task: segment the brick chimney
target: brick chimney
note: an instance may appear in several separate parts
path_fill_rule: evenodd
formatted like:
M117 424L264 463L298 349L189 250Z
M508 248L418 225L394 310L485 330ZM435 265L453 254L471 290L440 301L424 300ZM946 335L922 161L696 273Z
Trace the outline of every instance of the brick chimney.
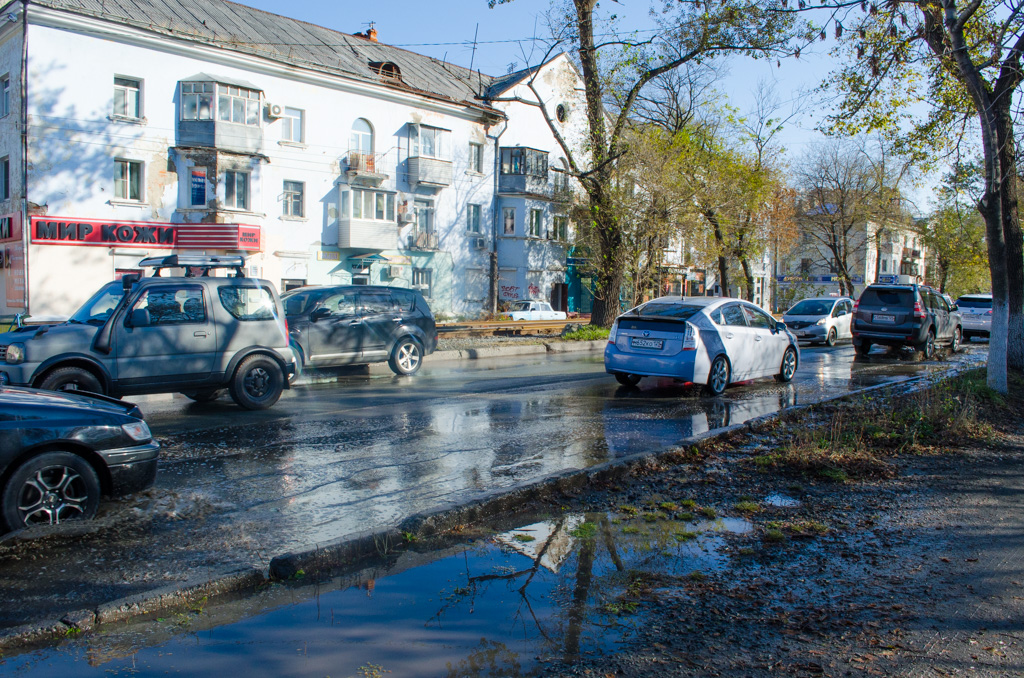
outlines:
M377 31L372 25L367 31L366 36L369 40L374 42L378 42L377 35Z

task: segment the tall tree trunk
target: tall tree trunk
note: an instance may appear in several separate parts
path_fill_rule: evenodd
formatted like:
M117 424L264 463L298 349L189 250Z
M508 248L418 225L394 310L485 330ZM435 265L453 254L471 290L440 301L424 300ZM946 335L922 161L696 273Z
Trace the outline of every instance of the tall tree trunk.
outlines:
M746 283L746 292L745 297L747 301L753 303L754 299L754 289L755 281L749 261L746 257L740 259Z
M1020 371L1024 370L1024 240L1020 226L1018 209L1019 187L1013 121L1009 105L1011 98L1008 93L1004 93L995 100L1001 185L1000 189L1002 220L1007 264L1008 290L1007 298L1008 306L1007 367Z
M722 296L729 296L729 285L728 258L725 254L726 251L724 233L715 211L710 209L706 209L701 212L712 226L717 248L720 253L718 257L719 281Z
M598 255L599 259L595 265L596 289L590 324L602 327L610 327L620 312L619 296L624 279L623 267L621 262L623 251L623 235L609 198L599 187L594 187L592 192L588 192L591 217L594 221L599 247Z

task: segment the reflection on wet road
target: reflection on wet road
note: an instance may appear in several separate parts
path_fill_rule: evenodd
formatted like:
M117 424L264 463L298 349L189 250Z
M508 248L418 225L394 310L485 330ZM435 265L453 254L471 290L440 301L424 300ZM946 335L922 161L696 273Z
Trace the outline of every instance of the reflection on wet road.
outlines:
M141 402L154 431L165 445L165 460L157 487L181 496L200 496L240 533L258 533L262 550L278 553L394 524L407 516L462 502L568 469L584 468L617 457L668 449L697 434L862 387L904 379L934 370L938 365L879 359L855 362L851 346L830 350L805 350L797 378L788 385L764 380L731 388L723 398L704 398L698 389L663 380L645 379L637 390L620 387L604 373L601 356L538 357L427 365L416 379L351 375L336 383L299 386L269 412L250 413L239 410L226 398L212 405L192 404L179 396Z

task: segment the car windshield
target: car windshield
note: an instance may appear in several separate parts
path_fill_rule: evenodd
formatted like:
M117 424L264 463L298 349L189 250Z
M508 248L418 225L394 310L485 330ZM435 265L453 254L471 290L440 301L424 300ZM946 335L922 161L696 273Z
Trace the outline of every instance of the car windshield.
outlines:
M971 308L992 309L992 298L974 297L961 297L956 302L959 307L964 308Z
M683 302L650 302L636 309L637 315L648 316L653 316L670 317L684 320L688 319L704 307L699 305L687 304Z
M84 324L103 325L109 317L123 296L124 292L121 281L116 281L107 284L98 291L69 318L69 322Z
M830 313L833 305L833 301L811 300L802 300L786 312L786 315L821 316Z

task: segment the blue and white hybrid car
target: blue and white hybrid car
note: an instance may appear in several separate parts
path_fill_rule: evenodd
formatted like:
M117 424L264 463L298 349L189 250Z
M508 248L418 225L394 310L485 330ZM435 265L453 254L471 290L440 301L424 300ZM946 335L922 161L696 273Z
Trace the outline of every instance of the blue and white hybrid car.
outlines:
M605 353L605 368L623 385L634 386L645 376L669 377L684 382L703 384L711 395L720 395L729 384L773 375L780 383L792 380L799 363L799 349L796 337L781 323L756 305L735 298L674 296L658 298L635 307L617 318L612 327Z

